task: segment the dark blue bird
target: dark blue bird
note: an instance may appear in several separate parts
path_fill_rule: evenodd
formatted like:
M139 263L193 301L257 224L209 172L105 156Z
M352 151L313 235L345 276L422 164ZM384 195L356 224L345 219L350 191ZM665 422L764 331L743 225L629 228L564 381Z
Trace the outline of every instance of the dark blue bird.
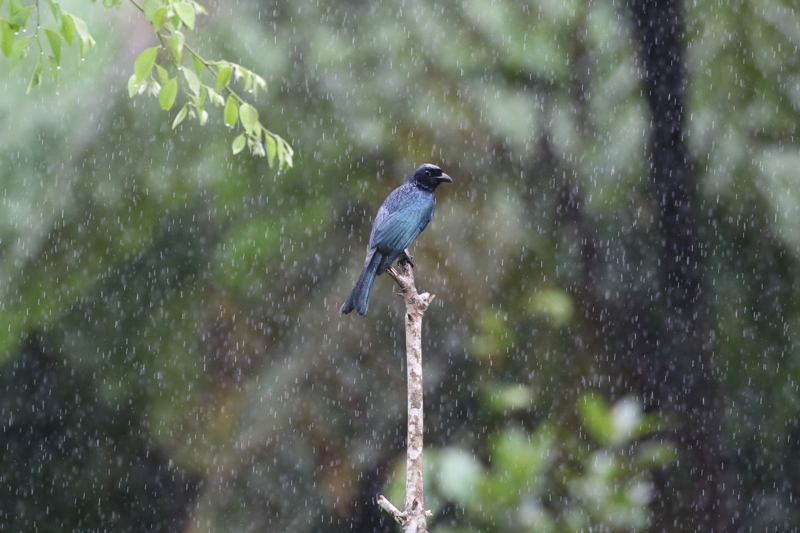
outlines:
M407 257L405 250L427 225L433 217L435 202L434 192L438 185L444 182L452 183L452 179L436 165L424 164L415 170L405 183L391 193L380 208L373 224L363 270L350 295L340 309L341 315L356 310L361 316L367 313L370 292L376 276L382 274L397 260L402 256Z

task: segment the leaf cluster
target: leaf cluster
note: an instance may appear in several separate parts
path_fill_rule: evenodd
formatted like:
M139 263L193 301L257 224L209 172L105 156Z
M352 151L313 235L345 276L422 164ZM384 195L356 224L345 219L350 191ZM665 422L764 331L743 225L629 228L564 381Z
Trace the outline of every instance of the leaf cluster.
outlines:
M665 422L643 412L640 405L629 397L609 406L596 395L587 394L579 399L577 410L582 429L576 432L549 421L542 422L532 432L514 424L496 432L488 438L488 458L485 462L460 445L426 452L426 506L441 514L450 503L463 510L463 523L459 527L479 525L481 531L528 531L547 532L604 531L636 531L646 526L649 520L648 505L653 495L648 470L675 462L675 450L654 438ZM402 475L397 475L390 486L389 493L401 490Z
M277 163L280 168L292 165L293 150L285 140L265 128L255 107L243 99L235 89L234 84L238 83L243 91L257 97L259 91L266 92L267 84L264 78L238 64L224 60L208 60L186 43L186 31L195 31L196 16L207 14L203 6L193 0L178 1L168 0L146 0L141 6L133 1L151 24L160 44L142 51L134 62L134 72L128 80L129 96L146 93L156 97L162 109L169 112L173 107L180 92L187 100L173 120L172 129L176 128L188 117L196 118L202 126L208 122L207 103L223 108L223 120L227 126L233 128L239 123L244 131L235 138L232 144L232 152L237 155L247 146L252 154L267 157L270 166Z
M16 68L24 57L33 49L37 54L28 85L28 92L41 83L42 76L48 74L57 79L62 60L62 45L70 46L78 39L81 60L85 57L96 42L89 32L86 24L82 19L64 10L56 0L46 0L49 7L49 20L43 21L43 13L38 0L33 5L23 5L20 0L0 0L0 51L10 61L11 69ZM31 32L29 26L33 27Z
M232 152L237 155L247 147L252 154L267 157L270 166L292 167L293 150L288 142L264 126L256 108L242 97L238 91L251 94L253 99L267 90L266 79L241 65L223 59L208 60L186 42L187 33L195 32L197 17L206 14L205 7L193 0L145 0L142 5L132 0L132 4L141 11L152 26L159 44L141 51L135 60L133 72L128 81L128 95L147 94L156 97L163 111L171 111L181 95L184 102L171 124L176 129L187 117L195 118L203 126L209 121L208 104L223 108L223 122L230 128L240 127L242 131L232 142ZM39 85L45 73L57 78L62 62L62 50L64 43L68 46L77 41L80 47L80 59L84 58L96 43L83 20L64 10L58 0L46 0L49 7L49 20L44 22L40 1L26 6L19 0L0 0L0 50L10 61L13 70L32 49L38 52L31 74L28 91ZM104 0L105 7L118 7L122 0Z

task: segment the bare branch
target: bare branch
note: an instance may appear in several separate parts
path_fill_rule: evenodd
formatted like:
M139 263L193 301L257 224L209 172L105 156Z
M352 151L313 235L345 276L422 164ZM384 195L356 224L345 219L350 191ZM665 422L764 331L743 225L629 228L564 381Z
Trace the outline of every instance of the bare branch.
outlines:
M435 296L428 293L418 294L414 282L412 265L407 261L402 261L398 271L391 267L387 272L400 286L400 295L404 298L406 305L405 323L406 331L408 398L408 427L406 473L406 487L405 510L401 512L381 495L377 503L395 518L401 525L405 533L427 533L426 519L432 514L424 509L423 484L423 388L421 334L422 316Z

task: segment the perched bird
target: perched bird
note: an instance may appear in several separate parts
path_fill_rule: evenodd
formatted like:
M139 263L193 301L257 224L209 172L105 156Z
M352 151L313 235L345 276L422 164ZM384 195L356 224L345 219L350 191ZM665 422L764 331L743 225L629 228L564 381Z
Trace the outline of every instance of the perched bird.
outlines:
M433 217L435 202L434 192L438 185L444 182L452 183L452 179L436 165L424 164L415 170L405 183L393 191L387 198L379 210L373 224L363 269L349 297L340 309L340 314L346 314L355 309L361 316L367 313L370 292L376 276L386 271L401 255L410 260L405 250L427 225Z

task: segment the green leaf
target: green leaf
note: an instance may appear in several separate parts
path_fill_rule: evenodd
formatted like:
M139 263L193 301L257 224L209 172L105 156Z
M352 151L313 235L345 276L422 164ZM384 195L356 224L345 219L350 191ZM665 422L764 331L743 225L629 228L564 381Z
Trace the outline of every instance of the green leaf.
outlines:
M183 48L185 40L185 36L180 31L176 31L166 38L172 49L176 64L180 64L182 60L182 56Z
M14 41L12 48L8 56L12 69L16 67L19 63L26 51L30 42L34 35L30 35L28 36L19 38Z
M186 118L189 109L188 104L185 104L181 109L172 124L172 129L174 129Z
M254 97L257 97L259 87L265 94L267 91L267 85L265 79L260 76L254 74L252 75L254 83L253 92Z
M249 134L248 137L248 146L250 150L250 153L256 156L261 157L265 155L264 145L261 139L261 130L258 130L257 135Z
M134 73L129 78L127 86L129 95L131 98L139 92L141 88L145 86L144 82L138 82Z
M60 66L60 62L56 61L54 57L48 54L48 65L50 72L53 76L57 82L59 78L59 72L58 67Z
M178 31L175 22L180 22L171 10L171 8L168 8L166 19L163 24L163 29L167 30L168 34L171 35Z
M225 101L222 96L209 86L204 85L205 90L207 91L209 100L211 101L213 105L217 106L224 105Z
M61 53L61 37L58 33L53 30L49 29L45 29L44 31L48 41L54 58L55 58L56 62L60 63Z
M29 18L34 6L20 7L16 10L11 6L19 5L18 0L14 0L10 5L9 11L10 13L10 23L13 28L18 29L24 28L27 24Z
M490 442L492 475L484 480L479 490L478 498L487 501L503 499L508 506L518 506L523 493L535 495L544 489L544 475L557 456L553 451L556 439L552 431L546 423L539 426L533 435L519 427L512 427L501 432L492 437Z
M5 19L0 19L0 49L4 56L8 57L12 50L15 40L14 32L9 23Z
M194 30L195 22L195 13L194 9L190 4L183 2L178 2L173 4L173 8L180 19L190 30Z
M72 44L75 35L76 29L75 20L74 22L73 16L67 13L63 13L62 20L62 24L60 30L62 36L66 42L70 45Z
M269 166L272 167L274 162L277 150L277 144L275 138L270 134L268 133L265 135L266 139L266 152Z
M648 470L654 468L675 462L679 457L674 445L651 441L642 442L639 446L634 459L637 465Z
M234 140L232 144L232 150L233 154L239 154L244 148L246 143L245 134L239 134Z
M144 0L142 7L144 13L147 20L152 24L153 22L156 11L162 6L162 2L159 0Z
M177 80L176 78L172 78L162 85L158 95L158 100L163 110L169 110L174 104L176 98L178 87Z
M484 397L483 402L492 410L499 413L504 413L511 410L518 410L529 409L533 400L534 394L531 388L521 385L504 385L500 383L490 383L482 393Z
M159 47L152 47L144 50L139 54L134 63L134 73L137 83L141 83L148 78L155 63L156 57Z
M194 7L196 13L199 14L207 14L207 12L205 8L200 4L194 1L190 1L189 3Z
M280 144L282 148L282 155L281 153L282 164L288 167L293 167L293 156L294 152L290 144L284 140L280 138Z
M31 90L39 85L42 71L43 67L40 59L36 64L30 81L27 89L27 93L30 93Z
M249 104L245 103L239 108L239 117L242 123L242 125L248 133L255 131L258 125L258 113L256 109Z
M80 54L81 58L85 57L90 49L95 46L96 42L89 32L86 23L81 19L72 15L71 16L73 20L75 29L81 41L81 47Z
M198 109L202 109L208 97L207 88L204 84L200 83L200 90L198 95L195 99L195 104Z
M199 94L192 97L192 102L194 106L194 110L200 124L203 125L205 124L208 118L208 114L205 110L206 93L205 86L201 84L200 87Z
M589 435L601 444L605 446L611 445L614 438L614 424L612 411L603 400L596 396L591 394L585 394L578 403L578 410L581 421L586 428Z
M162 85L166 83L169 78L169 75L166 69L157 63L156 62L155 67L158 75L159 81Z
M278 149L277 157L279 164L280 168L288 167L292 167L292 156L293 152L290 146L281 138L276 136L276 141Z
M237 103L233 97L229 95L225 103L224 111L223 115L225 124L230 127L234 127L238 119L239 111L239 107Z
M196 95L200 95L201 84L198 77L194 72L187 68L181 68L182 71L190 90Z
M253 75L254 82L257 88L263 89L261 90L265 92L267 91L267 84L264 78L258 75L254 74Z
M199 75L203 72L204 65L202 61L197 55L193 54L191 55L192 59L194 68L196 73Z
M229 65L223 65L219 70L216 77L215 86L217 91L221 91L228 86L231 77L233 72L233 68Z
M61 7L58 3L53 0L47 0L56 25L57 27L61 27L62 23L62 11Z
M154 31L158 32L163 27L166 22L168 18L168 10L166 6L162 6L157 8L155 12L151 21Z

